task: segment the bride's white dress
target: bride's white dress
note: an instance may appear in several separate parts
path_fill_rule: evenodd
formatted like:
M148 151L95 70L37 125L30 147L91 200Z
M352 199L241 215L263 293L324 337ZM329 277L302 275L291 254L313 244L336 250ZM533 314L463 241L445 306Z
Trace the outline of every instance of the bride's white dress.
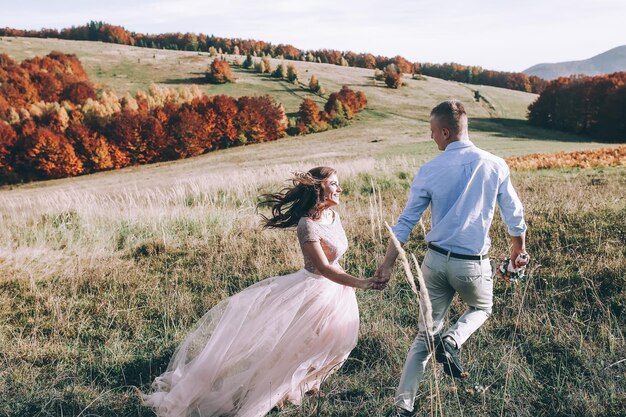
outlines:
M165 373L155 379L152 393L144 397L144 403L153 408L158 416L177 417L187 416L202 417L224 417L228 416L251 417L264 416L282 399L299 405L305 392L318 388L326 377L340 367L356 344L359 330L359 315L354 289L334 282L318 274L310 260L305 257L305 268L292 274L266 279L219 303L205 314L177 349ZM323 225L303 216L297 228L300 244L319 240L330 263L336 264L349 246L339 216L336 212L331 225Z

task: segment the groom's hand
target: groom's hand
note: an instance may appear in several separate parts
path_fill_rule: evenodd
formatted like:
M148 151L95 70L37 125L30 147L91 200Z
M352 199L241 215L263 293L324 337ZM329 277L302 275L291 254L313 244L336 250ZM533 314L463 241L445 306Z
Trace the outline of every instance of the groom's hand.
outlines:
M377 281L387 282L391 279L392 268L385 267L384 265L380 265L377 269L374 275L374 276Z

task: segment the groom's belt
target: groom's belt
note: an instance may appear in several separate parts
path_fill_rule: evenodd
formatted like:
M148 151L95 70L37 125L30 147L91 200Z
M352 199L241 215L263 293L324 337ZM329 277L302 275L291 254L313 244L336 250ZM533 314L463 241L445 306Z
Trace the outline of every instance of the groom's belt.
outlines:
M458 259L469 260L481 260L488 259L488 254L482 255L471 255L459 254L446 250L435 245L431 243L428 243L428 248L434 251L447 256Z

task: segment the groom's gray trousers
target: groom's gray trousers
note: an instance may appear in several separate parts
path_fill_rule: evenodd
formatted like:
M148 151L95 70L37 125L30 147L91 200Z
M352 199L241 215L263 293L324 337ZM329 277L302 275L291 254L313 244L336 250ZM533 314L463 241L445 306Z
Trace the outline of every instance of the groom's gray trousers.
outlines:
M454 339L459 347L485 322L491 313L493 302L493 285L491 264L488 258L480 260L467 260L457 259L428 249L421 268L432 306L433 334L439 333L442 329L444 319L455 293L458 293L463 302L470 307L461 316L442 336L449 336ZM407 410L412 411L419 383L431 354L427 341L425 330L420 319L418 333L407 355L400 383L396 393L395 405Z

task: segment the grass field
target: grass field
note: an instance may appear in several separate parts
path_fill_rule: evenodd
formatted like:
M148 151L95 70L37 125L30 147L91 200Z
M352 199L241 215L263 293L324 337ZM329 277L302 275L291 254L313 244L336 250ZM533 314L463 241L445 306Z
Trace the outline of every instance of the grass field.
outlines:
M55 181L28 184L0 190L0 348L0 416L148 416L153 414L139 404L138 390L146 392L152 379L165 367L175 347L198 317L220 300L266 277L292 272L303 266L294 231L261 231L255 205L258 194L282 187L290 172L319 164L336 166L345 191L339 211L351 245L342 265L353 275L371 276L387 244L375 213L392 223L404 206L411 178L420 165L437 153L429 137L428 112L434 104L451 96L467 102L473 142L501 156L607 146L568 135L529 127L523 121L525 109L535 96L496 88L467 86L431 78L421 81L407 79L405 87L395 92L373 82L372 71L298 62L301 74L316 74L328 92L338 90L343 83L366 92L370 105L351 126L328 132L221 151L191 159ZM626 346L623 331L626 321L626 208L624 167L513 172L513 181L527 209L528 249L534 261L530 279L518 285L496 283L494 315L467 343L462 354L471 374L468 382L455 384L439 370L427 372L416 403L419 416L621 416L626 408ZM322 386L325 398L310 398L300 407L290 406L272 416L383 416L388 412L405 356L417 327L417 304L399 269L386 292L358 292L362 320L360 342L343 368ZM155 83L171 86L182 85L199 76L210 60L205 55L68 41L0 38L0 51L18 60L56 50L77 54L93 80L121 94ZM225 86L201 86L207 92L240 95L272 93L293 112L308 93L289 84L237 70L238 83ZM508 254L505 228L497 215L492 230L494 259ZM415 230L407 247L421 259L425 248L420 230ZM478 88L492 106L474 102L472 88ZM462 312L463 304L455 302L450 313L453 318Z

